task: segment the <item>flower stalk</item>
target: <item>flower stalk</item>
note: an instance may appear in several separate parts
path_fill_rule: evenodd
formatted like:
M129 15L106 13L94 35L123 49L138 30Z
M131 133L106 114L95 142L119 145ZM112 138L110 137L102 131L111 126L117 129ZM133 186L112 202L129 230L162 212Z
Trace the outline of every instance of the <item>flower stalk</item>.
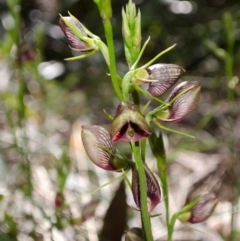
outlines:
M147 193L147 188L146 177L144 169L143 162L141 159L139 146L136 146L134 142L131 142L131 146L133 153L134 158L136 165L139 177L140 196L141 208L140 210L141 214L142 223L145 237L145 240L152 241L153 241L153 237L151 229L151 224L150 217L148 212Z
M109 59L109 64L108 66L110 73L112 84L117 97L121 101L123 100L123 96L120 87L119 82L119 78L117 72L116 66L115 51L113 40L113 33L111 21L112 12L111 1L109 0L101 0L97 2L96 2L99 8L100 13L102 18L105 34L106 39L107 43Z
M149 139L150 149L151 147L152 152L155 157L157 162L157 166L159 174L159 177L161 181L162 190L164 198L164 202L166 215L165 219L168 232L168 236L169 235L170 229L170 221L169 202L168 183L167 164L165 150L162 135L161 131L158 136L154 131L153 133Z

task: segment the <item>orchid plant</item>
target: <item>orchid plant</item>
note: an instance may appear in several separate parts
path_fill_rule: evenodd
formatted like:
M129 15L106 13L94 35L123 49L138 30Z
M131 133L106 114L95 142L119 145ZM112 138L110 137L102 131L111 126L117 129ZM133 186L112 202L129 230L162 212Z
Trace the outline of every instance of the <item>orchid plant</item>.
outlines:
M141 46L141 14L131 0L122 11L123 22L122 27L125 55L129 70L122 78L117 72L111 21L112 12L110 0L94 0L102 17L107 43L103 42L100 38L92 33L79 21L72 15L64 17L60 15L59 24L69 43L70 48L79 52L79 56L66 59L67 61L83 59L101 51L109 70L113 88L119 100L119 104L114 117L106 113L111 123L110 131L100 126L82 126L82 139L85 150L91 161L99 167L107 171L125 172L132 171L132 178L131 189L135 203L141 214L142 228L132 228L126 232L125 240L154 240L151 228L151 213L160 202L163 195L166 211L166 225L168 232L168 240L172 240L175 220L194 223L201 222L210 216L216 206L217 198L213 193L207 194L201 194L177 213L170 219L169 210L168 187L168 181L166 169L166 159L161 129L170 131L187 136L192 136L167 127L168 122L178 122L185 118L194 111L199 101L201 86L198 81L189 81L176 84L180 77L185 71L182 67L171 63L153 63L161 56L174 48L175 44L158 54L151 60L142 66L138 67L139 62L150 39L149 37ZM157 163L162 190L155 175L149 168L145 158L147 140L149 140L150 147ZM117 150L115 144L119 141L129 142L133 158L130 160ZM140 100L140 95L144 95L152 101L159 103L158 107L146 113L149 103L145 103L143 109ZM166 101L158 98L174 86ZM155 130L154 125L161 130ZM149 86L143 89L144 84Z

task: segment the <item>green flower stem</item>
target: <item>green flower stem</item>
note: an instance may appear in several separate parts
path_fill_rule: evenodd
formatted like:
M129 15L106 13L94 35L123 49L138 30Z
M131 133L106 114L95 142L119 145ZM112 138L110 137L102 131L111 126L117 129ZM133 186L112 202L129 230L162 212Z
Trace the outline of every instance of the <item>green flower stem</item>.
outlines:
M142 223L145 236L145 240L149 241L153 241L150 218L148 211L147 198L147 186L145 173L143 163L141 159L139 146L136 146L134 142L131 142L131 145L135 161L136 164L139 177L140 187L140 191L141 215Z
M167 164L165 150L162 135L162 134L160 131L159 137L161 140L161 142L160 142L162 146L161 149L162 149L162 153L159 153L159 157L157 159L157 165L159 173L160 181L161 179L162 188L164 199L164 203L166 211L166 223L168 231L168 235L170 231L169 228L170 223L169 218L170 220L169 213L169 200L168 183Z
M174 230L175 223L178 217L181 213L182 212L178 212L174 214L171 219L171 222L168 229L168 241L172 241L172 238Z
M112 17L112 13L111 0L100 0L98 5L99 7L100 12L102 19L110 19Z
M118 76L116 68L115 52L114 47L113 38L113 34L111 22L109 18L103 18L103 22L105 34L106 37L109 54L109 65L108 65L111 77L113 87L116 94L119 100L122 101L123 99L123 97L118 80Z
M232 173L234 173L236 168L239 173L240 167L238 162L236 163L236 157L234 157L234 148L235 144L234 137L234 105L233 107L234 99L234 88L229 85L233 80L234 74L233 75L234 65L234 56L233 52L234 50L235 32L234 21L232 16L230 12L226 12L223 17L223 23L226 41L227 45L225 53L225 73L228 79L228 101L230 106L229 109L230 114L229 119L229 125L230 123L229 132L229 137L228 144L230 152L230 158L232 161ZM236 186L233 201L232 199L231 232L229 240L233 241L237 241L236 228L236 215L234 210L238 203L238 199L240 192L240 182L239 175L234 184Z
M123 78L121 86L122 85L123 98L125 102L128 102L129 100L129 94L130 82L132 79L134 75L134 71L129 71L129 73L128 71L124 77Z
M146 139L142 139L136 146L134 142L131 143L131 144L134 157L137 168L139 179L140 185L140 194L141 212L141 216L144 233L146 240L153 240L152 233L150 217L148 212L147 193L147 182L145 172L144 170L143 163L145 159ZM140 102L138 93L135 89L132 94L132 98L134 103L138 106L140 112ZM140 143L140 148L139 146Z
M146 145L146 139L144 138L140 140L140 147L141 159L144 163L145 161ZM135 89L132 94L132 98L135 105L136 103L137 107L138 105L139 111L141 111L140 106L140 100L138 92Z
M168 236L169 236L170 228L169 206L169 201L168 182L167 167L167 163L164 145L161 131L158 137L153 128L151 128L151 132L152 132L151 136L149 138L149 143L154 156L156 157L158 170L160 179L161 180L162 190L164 198L164 202L166 213L166 224L168 232ZM147 120L148 122L149 124L149 120Z
M25 150L28 150L28 142L25 125L26 115L26 106L24 100L25 97L27 92L27 85L26 81L24 77L24 73L25 71L22 64L20 63L18 67L19 68L18 77L19 81L17 97L18 107L17 106L18 117L18 121L17 126L20 127L23 135L23 141L19 142L16 137L15 133L14 137L17 142L16 143L19 148L21 156L22 163L21 167L22 169L26 174L27 181L25 182L27 183L25 187L24 188L25 195L30 196L31 196L33 188L32 179L32 173L31 166L28 153L25 152ZM12 36L16 45L19 50L20 48L20 36L19 31L21 24L21 17L20 8L16 8L21 6L20 5L20 0L16 0L12 1L8 0L7 3L11 13L14 19L15 23L12 33L13 35Z
M26 174L27 180L26 185L24 191L27 196L31 196L33 190L32 177L32 173L31 166L28 153L26 153L28 149L28 142L26 130L25 126L26 116L26 106L24 102L24 99L26 95L27 91L27 85L26 81L23 76L24 70L23 66L20 63L19 68L19 86L17 99L18 101L18 125L21 129L23 134L23 142L22 140L20 144L18 140L17 139L17 143L20 148L21 156L23 163L22 167Z

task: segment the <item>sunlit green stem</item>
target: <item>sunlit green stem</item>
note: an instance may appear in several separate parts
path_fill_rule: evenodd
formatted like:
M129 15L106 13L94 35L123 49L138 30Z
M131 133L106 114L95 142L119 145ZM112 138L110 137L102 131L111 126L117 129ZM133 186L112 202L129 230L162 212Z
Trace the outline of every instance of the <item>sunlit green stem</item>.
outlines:
M234 24L233 18L230 12L225 12L223 19L223 23L226 41L227 45L225 57L224 62L225 60L225 73L228 79L228 91L229 113L230 111L229 120L230 127L229 130L229 139L227 140L229 148L230 154L230 158L232 162L232 173L240 172L240 167L239 162L236 163L237 159L234 154L234 148L235 144L234 135L234 116L233 118L234 108L233 104L234 102L234 85L232 86L231 82L233 81L234 59L234 54L235 34L236 32ZM236 241L238 238L236 234L236 227L237 217L233 211L235 207L238 203L240 192L240 181L239 174L234 183L236 187L235 190L234 197L232 201L232 205L231 228L231 232L229 240Z
M149 241L153 241L150 218L148 211L147 198L147 188L146 177L144 169L143 162L141 159L139 146L136 146L134 142L131 142L131 145L135 161L139 177L140 197L140 202L141 206L140 210L141 214L143 228L145 236L145 240Z
M149 142L152 152L156 159L157 163L158 171L161 182L162 189L164 200L163 198L166 212L166 224L168 232L169 232L170 219L169 214L169 201L168 182L167 167L167 163L164 145L161 131L158 136L157 134L153 128L150 129L152 133L149 138ZM148 118L148 123L150 123Z
M159 155L157 159L157 165L161 182L164 199L164 201L166 212L166 223L168 231L169 233L169 224L170 226L169 219L170 219L169 214L170 216L169 209L169 198L168 183L167 164L166 158L165 149L162 136L162 133L160 132L159 136L162 151Z
M135 143L131 143L135 161L137 166L137 170L139 178L140 184L140 195L141 211L141 215L144 232L144 234L147 240L151 240L148 238L152 238L150 217L148 212L147 197L147 192L146 177L143 165L143 163L145 160L146 143L146 139L142 139L136 146ZM140 101L138 93L135 89L132 95L133 101L138 107L140 112ZM140 143L140 147L138 146Z
M114 48L113 37L112 27L110 19L106 18L102 20L104 21L103 22L105 33L109 54L109 69L111 77L113 87L116 94L119 100L122 101L123 99L122 93L118 82L118 76L116 68L115 52Z

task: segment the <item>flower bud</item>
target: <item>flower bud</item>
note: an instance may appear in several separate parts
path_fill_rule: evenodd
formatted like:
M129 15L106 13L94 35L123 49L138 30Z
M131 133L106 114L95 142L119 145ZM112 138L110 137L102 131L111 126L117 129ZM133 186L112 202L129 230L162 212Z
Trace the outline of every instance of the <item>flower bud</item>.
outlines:
M151 66L146 69L142 69L138 70L134 78L133 82L138 84L142 84L149 83L149 88L147 89L149 93L150 93L154 96L159 96L163 94L175 84L178 80L180 76L185 70L181 67L177 65L173 64L156 64Z
M64 203L65 203L65 199L63 193L61 192L57 192L55 196L54 204L56 209L58 209L62 207L63 207Z
M87 30L74 16L70 15L71 16L65 17L60 16L59 25L69 42L72 49L77 51L84 52L96 50L98 50L98 48L92 37L88 37Z
M103 169L113 171L119 171L123 169L127 169L128 168L128 164L126 161L119 158L115 157L115 148L113 145L109 132L102 127L100 126L82 126L82 139L83 145L87 154L89 157L93 162L95 164Z
M211 192L208 192L204 194L203 195L193 208L188 212L183 214L179 218L182 222L197 223L203 222L209 218L212 214L218 202L218 198L217 198L215 193Z
M110 132L111 137L114 142L120 141L124 141L129 142L133 141L135 142L142 138L147 137L151 134L150 131L149 127L143 115L138 111L137 106L132 103L127 103L121 102L118 107L116 115L112 123L111 129Z
M35 61L37 53L37 51L33 48L31 46L25 45L20 49L19 53L18 58L17 60L19 64L22 64Z
M122 17L123 21L122 26L122 31L124 42L125 55L127 60L130 66L135 62L138 57L140 51L141 45L141 14L139 10L137 11L135 4L130 1L129 2L126 6L125 11L123 7L122 12Z
M144 169L146 177L147 189L147 194L149 205L149 212L151 212L156 206L160 201L161 197L161 191L157 180L154 175L147 166L145 162L144 165ZM139 176L135 165L132 172L132 187L133 197L136 204L138 208L141 208L140 197L140 191L139 184L140 186L139 180Z
M132 228L126 231L125 236L125 241L141 241L145 240L143 238L143 233L141 228L133 227L135 228Z
M177 65L173 64L156 64L147 68L149 75L150 82L149 87L147 90L154 96L159 96L163 94L175 84L178 80L180 76L185 70L181 67Z
M192 81L190 82L185 81L175 87L169 97L166 103L170 103L171 105L169 108L163 111L162 110L156 113L155 114L156 119L165 122L175 122L180 121L193 112L197 105L200 97L200 93L201 87L200 83L196 81Z

